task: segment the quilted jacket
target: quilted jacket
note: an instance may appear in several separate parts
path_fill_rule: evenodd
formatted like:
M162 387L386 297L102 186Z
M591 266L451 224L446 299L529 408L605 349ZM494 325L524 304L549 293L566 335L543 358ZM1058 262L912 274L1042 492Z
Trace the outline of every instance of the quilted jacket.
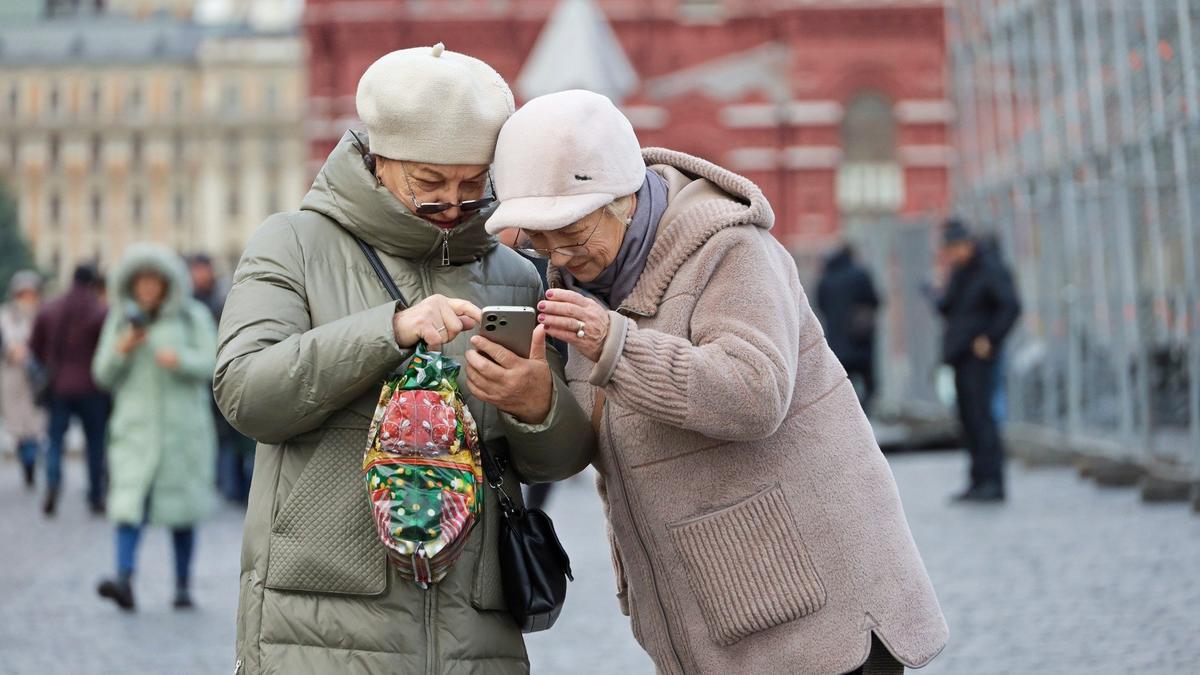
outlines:
M259 442L244 534L237 644L240 673L456 673L526 673L529 665L520 632L504 608L497 558L498 511L492 490L486 490L483 515L449 576L426 592L396 575L377 539L360 470L367 431L383 378L407 358L392 337L393 304L349 232L373 245L409 303L437 293L486 305L534 305L542 292L534 266L484 233L485 212L446 233L412 214L368 173L348 133L329 157L298 212L271 215L251 239L237 269L221 322L215 388L219 407L236 428ZM584 468L593 456L594 438L588 418L568 392L557 355L551 356L555 387L553 410L543 426L527 427L472 398L469 404L484 439L507 438L511 450L510 481L546 482L567 477ZM470 336L462 334L443 350L461 361Z

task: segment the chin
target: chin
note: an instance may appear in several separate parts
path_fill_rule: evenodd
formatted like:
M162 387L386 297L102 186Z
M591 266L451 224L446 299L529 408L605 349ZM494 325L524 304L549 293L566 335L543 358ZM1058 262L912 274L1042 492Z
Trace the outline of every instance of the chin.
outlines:
M567 268L571 275L577 281L583 283L588 283L595 280L599 275L599 271L595 269L595 265L589 262L577 271Z

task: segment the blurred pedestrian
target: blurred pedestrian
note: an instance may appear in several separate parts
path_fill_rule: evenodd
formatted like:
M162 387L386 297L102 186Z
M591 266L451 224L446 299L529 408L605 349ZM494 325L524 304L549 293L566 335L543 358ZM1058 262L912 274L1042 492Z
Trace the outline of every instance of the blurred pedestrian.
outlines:
M34 380L44 379L44 374L30 352L29 344L35 319L40 305L41 277L35 271L25 270L17 273L11 278L8 289L8 300L0 309L0 340L3 344L4 356L0 369L0 406L2 410L5 431L15 439L25 484L30 489L34 488L36 463L45 435L45 416L35 400Z
M86 462L88 478L87 499L91 511L96 514L104 513L106 428L109 411L108 397L96 386L91 373L91 366L107 311L95 293L94 286L98 273L94 267L84 264L75 269L71 289L48 304L38 313L30 341L31 352L46 371L49 382L47 400L49 419L46 461L47 483L43 511L48 516L54 516L59 495L65 438L72 418L77 419L82 425L86 443Z
M95 380L114 394L114 411L110 437L109 519L116 524L116 577L102 581L98 593L128 611L135 607L132 581L138 544L145 523L163 525L171 529L175 560L175 608L192 607L189 585L196 525L209 514L212 504L215 437L210 405L210 379L214 368L216 330L208 310L191 298L189 280L181 259L170 250L154 244L134 244L112 272L109 285L111 309L94 363Z
M581 90L535 97L507 121L498 140L494 176L501 203L487 229L523 228L526 249L550 260L551 290L538 306L547 334L569 343L568 382L600 431L596 466L609 525L621 607L632 616L635 636L662 673L847 673L869 663L870 673L893 673L927 664L945 645L947 630L935 593L911 536L891 473L854 392L805 299L793 258L768 231L775 222L771 207L753 182L701 159L661 148L641 150L631 124L606 97Z
M873 280L866 268L857 261L853 247L848 244L839 248L827 260L817 290L817 307L824 321L826 340L854 385L864 410L870 411L876 389L875 364L875 340L878 310L880 303Z
M255 443L232 427L217 406L214 394L212 404L218 444L216 464L216 485L227 500L245 505L248 498L251 480ZM210 256L200 253L188 257L188 265L193 291L193 297L208 309L215 323L219 324L228 289L217 276Z
M1004 501L1004 451L994 414L996 359L1008 334L1020 315L1021 309L1011 275L993 248L981 245L960 220L949 220L943 229L943 250L952 271L937 307L945 320L943 343L943 361L954 368L958 413L970 456L968 488L956 496L957 501Z
M330 154L297 211L271 215L246 246L222 317L215 391L229 422L260 442L244 531L237 647L239 673L528 673L529 666L519 626L507 612L495 535L501 524L496 492L483 483L480 525L464 533L462 552L442 580L423 589L401 573L378 538L361 471L363 451L383 380L407 359L420 341L458 361L480 438L508 461L507 483L558 480L579 472L590 462L595 443L585 413L566 388L557 354L545 347L544 330L534 329L529 359L471 333L481 320L481 305L535 305L543 290L533 267L483 230L493 210L489 176L497 132L514 107L510 88L489 65L439 45L391 52L369 67L359 82L356 105L368 133L347 132ZM408 302L398 305L380 279L389 275ZM372 269L371 250L376 252L381 270Z

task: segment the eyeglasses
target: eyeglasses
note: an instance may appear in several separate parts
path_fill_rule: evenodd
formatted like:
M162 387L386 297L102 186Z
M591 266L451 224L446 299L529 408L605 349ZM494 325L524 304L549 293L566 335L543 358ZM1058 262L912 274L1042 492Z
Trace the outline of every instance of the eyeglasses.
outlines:
M532 245L532 241L524 230L519 230L516 245L516 249L526 255L537 258L548 259L555 253L568 258L582 257L588 254L587 245L597 230L602 218L604 210L597 211L596 221L587 237L584 241L573 245L551 248L537 248Z
M432 215L441 213L455 207L459 208L464 213L474 213L486 207L495 201L495 190L491 180L490 170L488 174L488 183L492 196L483 197L479 199L467 200L458 203L442 202L419 202L413 189L403 162L400 162L401 170L413 201L415 214L424 215Z

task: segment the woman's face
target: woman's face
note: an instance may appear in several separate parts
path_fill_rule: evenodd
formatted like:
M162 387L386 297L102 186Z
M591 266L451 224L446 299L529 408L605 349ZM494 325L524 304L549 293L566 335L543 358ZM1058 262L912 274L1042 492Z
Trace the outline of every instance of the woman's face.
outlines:
M480 199L485 195L488 181L488 165L464 165L432 164L392 160L377 156L376 161L376 174L382 184L412 212L416 213L417 203L444 203L459 204L464 201ZM459 224L466 214L455 206L440 213L419 216L441 228L450 228Z
M627 226L611 214L605 206L567 226L553 231L527 233L533 248L551 250L550 261L554 266L568 270L577 281L586 283L594 280L614 261L623 241ZM572 256L558 250L564 247L580 247L579 254Z
M27 308L35 307L39 302L40 298L40 294L38 290L33 288L24 288L15 294L15 299L18 305Z
M134 300L143 311L150 312L157 310L164 300L167 292L167 282L158 274L151 272L142 272L136 275L131 286L132 295Z

